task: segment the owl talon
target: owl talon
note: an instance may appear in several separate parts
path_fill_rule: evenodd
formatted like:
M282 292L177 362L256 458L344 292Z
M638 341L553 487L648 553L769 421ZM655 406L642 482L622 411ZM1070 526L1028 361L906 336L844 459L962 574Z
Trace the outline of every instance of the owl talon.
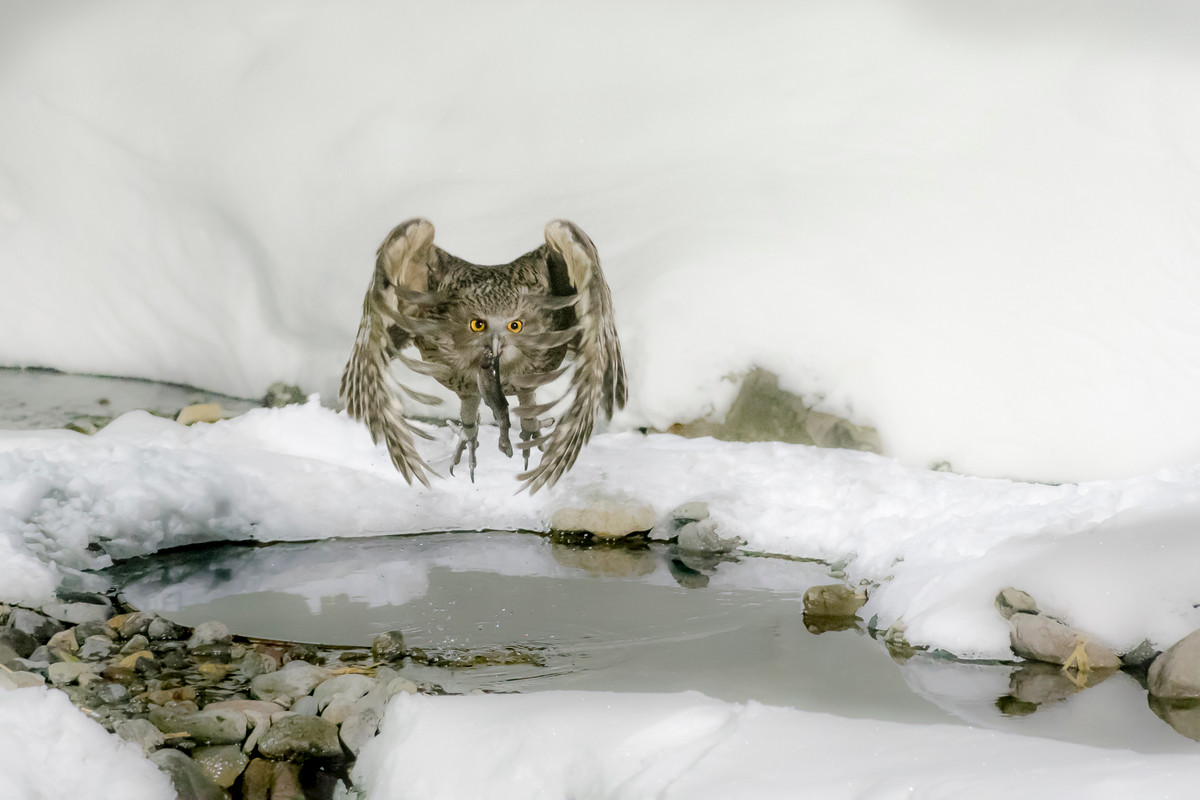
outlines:
M459 465L464 450L468 450L468 464L470 480L474 484L474 472L477 465L476 454L478 425L455 428L459 440L452 463L449 469L450 475L454 476L454 467Z

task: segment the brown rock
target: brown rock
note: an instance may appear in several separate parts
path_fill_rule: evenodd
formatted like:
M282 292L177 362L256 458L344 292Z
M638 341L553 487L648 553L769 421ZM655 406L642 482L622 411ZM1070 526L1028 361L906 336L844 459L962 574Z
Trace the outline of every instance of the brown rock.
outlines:
M1018 613L1010 617L1010 639L1014 653L1024 658L1056 664L1065 664L1075 649L1077 641L1085 641L1085 651L1092 669L1118 669L1121 665L1120 660L1113 651L1101 643L1062 623L1047 616L1024 613Z
M1156 697L1178 699L1200 697L1200 631L1196 631L1183 638L1156 658L1151 665L1148 674L1148 688L1151 695Z
M294 763L286 762L275 762L274 767L274 778L270 800L306 800L300 781L300 766Z
M260 758L252 759L243 774L242 787L242 800L271 800L270 794L274 776L274 769L273 762Z

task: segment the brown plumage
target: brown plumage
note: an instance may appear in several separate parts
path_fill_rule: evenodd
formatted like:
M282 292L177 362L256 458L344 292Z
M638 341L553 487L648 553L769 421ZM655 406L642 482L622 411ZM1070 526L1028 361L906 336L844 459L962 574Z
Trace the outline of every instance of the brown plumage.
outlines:
M429 405L438 401L391 380L389 365L395 358L417 372L431 376L460 397L462 436L452 463L457 466L465 449L473 480L480 401L489 405L500 427L500 449L510 456L508 396L516 396L526 471L518 476L531 492L553 484L572 466L590 436L599 410L609 418L627 399L625 370L614 323L611 297L593 243L575 224L554 220L545 227L545 244L507 264L481 267L452 256L433 244L434 227L420 217L397 225L380 246L354 347L342 378L341 393L350 415L366 423L374 441L385 443L394 465L410 483L415 478L428 486L431 469L418 453L412 437L425 434L407 423L401 392ZM534 391L574 365L567 395L552 403L536 405ZM543 454L535 469L528 469L530 448L542 448ZM569 398L569 403L556 420L540 417ZM416 345L420 360L401 353L408 344Z

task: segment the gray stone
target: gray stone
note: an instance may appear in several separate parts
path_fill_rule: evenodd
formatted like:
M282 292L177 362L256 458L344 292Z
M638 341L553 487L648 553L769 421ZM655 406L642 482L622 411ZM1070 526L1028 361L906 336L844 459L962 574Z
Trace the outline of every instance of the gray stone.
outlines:
M271 725L271 719L273 715L264 711L246 710L245 712L248 722L252 729L243 744L242 749L244 753L249 754L255 751L259 739L264 735Z
M402 632L398 630L393 630L378 635L372 640L371 651L375 658L382 661L397 661L403 659L407 652L405 646Z
M61 651L56 653L51 651L45 644L35 649L29 656L29 660L34 662L46 664L47 665L55 661L68 661L73 659L65 657Z
M709 518L709 511L707 503L703 501L692 501L681 505L677 507L670 512L670 516L675 523L680 527L688 522L698 522Z
M25 688L36 687L45 685L46 679L41 675L36 673L25 671L16 671L9 673L0 673L5 675L13 683L15 688Z
M174 640L181 639L188 635L188 629L162 617L155 616L148 624L145 633L151 640Z
M1171 699L1194 698L1200 697L1200 631L1195 631L1170 647L1153 661L1148 672L1148 689L1150 694L1156 697Z
M1084 649L1092 669L1116 669L1120 667L1120 661L1113 651L1101 643L1058 621L1044 615L1018 613L1010 617L1010 639L1014 653L1024 658L1056 664L1065 664L1074 651L1078 641L1086 641Z
M72 628L55 634L47 643L47 648L51 650L58 650L62 652L73 653L79 651L79 643L76 637L76 629Z
M166 748L153 753L149 758L159 769L169 776L179 798L186 800L228 800L228 793L214 782L202 768L186 755L177 750Z
M0 671L0 690L7 691L14 690L19 688L14 680L10 678L8 673Z
M195 649L204 645L219 644L227 644L233 639L227 625L218 621L208 621L195 627L192 634L187 643L188 649Z
M825 617L854 617L867 600L845 584L834 584L810 587L803 596L804 612L807 615Z
M8 665L9 662L22 657L20 654L3 639L4 632L0 630L0 664ZM31 650L25 654L27 656L33 651Z
M1156 715L1185 737L1195 740L1200 741L1200 698L1164 698L1151 695L1149 699L1149 705Z
M115 723L114 732L123 739L141 747L144 755L148 755L155 750L163 745L165 741L163 734L153 723L145 719L128 719Z
M677 534L677 546L680 550L704 553L722 553L734 550L742 543L735 537L723 538L718 535L716 524L710 518L696 522L690 521L680 527Z
M340 725L355 712L355 700L351 700L343 696L339 695L333 698L321 713L321 717L336 725Z
M109 622L110 626L116 625L116 629L122 639L128 639L138 634L145 635L151 623L157 618L153 615L142 612L133 612L129 614L114 618Z
M245 678L252 678L278 670L278 662L273 656L255 651L249 651L238 663L238 670Z
M59 622L39 613L23 608L14 608L7 619L6 628L12 638L8 643L23 657L28 657L38 646L47 641L55 634L65 629Z
M84 622L74 627L77 641L83 641L90 636L104 636L115 641L118 637L117 631L110 626L107 622Z
M108 657L114 648L112 640L104 636L89 636L80 647L78 653L78 657L84 660L97 660Z
M1147 669L1153 660L1159 655L1159 651L1147 640L1143 640L1134 648L1120 655L1120 659L1125 667L1141 670Z
M399 676L389 681L387 688L388 696L391 697L402 693L415 695L419 693L419 688L415 682L403 676Z
M165 733L187 733L190 740L200 744L239 744L247 737L247 720L245 714L230 709L204 710L196 712L183 712L168 708L155 707L149 713L149 720Z
M373 710L365 710L348 717L340 726L339 735L344 746L352 753L357 756L363 746L375 736L381 717L379 713Z
M138 652L148 650L150 645L149 639L144 634L134 634L124 646L122 646L119 652L124 655L129 655Z
M329 758L341 756L342 752L336 725L319 717L300 715L291 715L273 722L270 728L258 743L258 750L263 756L278 760L301 761L311 758Z
M290 706L295 700L308 694L319 684L329 676L328 671L303 661L292 661L285 665L283 669L253 678L250 685L251 695L257 700L278 701L282 704Z
M261 758L254 758L250 762L244 773L242 785L242 800L271 800L270 793L274 778L274 767L271 761Z
M656 516L652 505L608 499L595 501L582 508L569 507L559 508L551 517L550 528L555 531L576 532L587 532L598 538L620 538L635 533L648 531L655 527Z
M227 789L233 785L249 764L249 759L242 752L241 748L235 745L215 745L196 748L191 755L192 759L202 768L217 785Z
M51 682L56 685L64 685L77 681L82 674L91 672L91 665L79 662L58 662L48 666L48 675Z
M72 625L76 625L88 622L106 622L112 614L111 605L80 602L73 603L50 603L43 606L42 611L47 617Z
M7 656L2 663L6 663L14 657L23 658L28 658L42 641L29 634L17 630L5 629L0 632L0 650ZM10 652L16 656L9 655Z
M306 396L298 386L276 381L268 387L262 402L263 407L274 408L294 404L304 404L307 400Z
M314 716L318 714L319 710L319 705L317 699L309 694L296 700L292 705L290 710L297 714Z
M305 795L301 782L300 767L297 763L283 762L276 762L273 766L273 772L271 800L305 800Z
M129 692L126 687L118 683L104 681L94 689L97 698L103 703L111 705L125 701L129 696Z
M225 709L239 711L245 713L256 712L265 714L269 717L272 714L286 710L278 704L268 701L245 699L233 699L222 701L212 702L205 706L205 710L216 710Z
M1036 603L1030 595L1023 591L1009 587L1000 591L994 601L995 606L1002 616L1009 620L1015 613L1040 614Z
M376 686L376 681L369 676L355 673L347 673L331 677L317 686L313 694L318 704L318 709L322 710L336 697L342 697L350 701L356 700L364 695Z

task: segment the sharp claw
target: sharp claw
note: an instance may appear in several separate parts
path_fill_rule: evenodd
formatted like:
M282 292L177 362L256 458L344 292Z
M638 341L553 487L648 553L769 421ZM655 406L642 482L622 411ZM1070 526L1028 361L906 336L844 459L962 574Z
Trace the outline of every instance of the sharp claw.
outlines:
M476 453L478 426L473 426L469 429L465 427L454 427L459 440L449 472L453 477L455 468L461 461L464 450L468 451L468 465L471 482L474 483L474 471L477 464Z

